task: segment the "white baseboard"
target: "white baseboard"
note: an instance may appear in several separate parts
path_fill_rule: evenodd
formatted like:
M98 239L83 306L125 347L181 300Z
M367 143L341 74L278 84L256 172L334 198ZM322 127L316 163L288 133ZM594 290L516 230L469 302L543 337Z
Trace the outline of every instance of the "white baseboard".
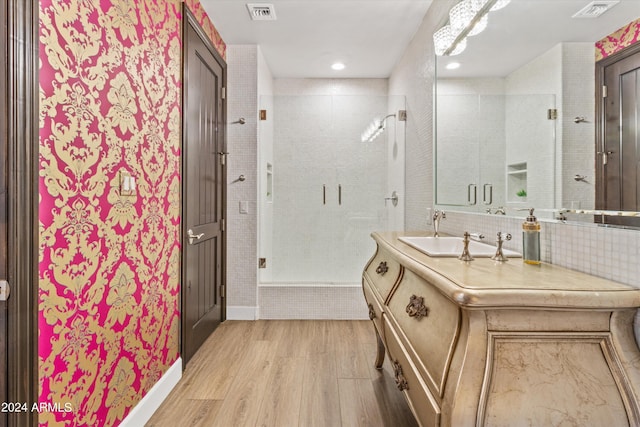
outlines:
M162 377L143 398L131 411L119 425L121 427L137 427L144 426L180 380L182 376L182 359L178 358L174 363L165 373Z
M226 311L226 320L254 320L258 319L258 308L250 306L227 306Z

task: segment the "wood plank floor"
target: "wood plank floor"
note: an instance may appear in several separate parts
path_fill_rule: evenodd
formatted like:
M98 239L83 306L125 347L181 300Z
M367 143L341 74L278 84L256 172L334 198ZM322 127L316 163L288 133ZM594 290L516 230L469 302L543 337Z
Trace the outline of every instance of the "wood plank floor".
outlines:
M397 390L391 367L386 359L383 371L375 370L374 363L376 348L375 333L371 321L262 320L258 321L227 321L220 325L189 363L180 382L148 422L146 427L203 426L238 427L334 427L371 426L390 427L417 426L402 393Z

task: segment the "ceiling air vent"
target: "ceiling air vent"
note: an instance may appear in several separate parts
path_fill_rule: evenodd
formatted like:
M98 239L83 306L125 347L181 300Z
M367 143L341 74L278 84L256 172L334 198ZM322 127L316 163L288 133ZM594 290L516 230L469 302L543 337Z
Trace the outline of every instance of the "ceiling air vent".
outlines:
M586 6L571 17L576 18L596 18L600 16L619 2L619 0L613 0L609 1L605 0L599 1L593 1Z
M249 12L250 16L252 20L260 20L264 21L271 20L276 20L276 16L274 7L272 4L260 3L255 3L251 4L247 4L247 8Z

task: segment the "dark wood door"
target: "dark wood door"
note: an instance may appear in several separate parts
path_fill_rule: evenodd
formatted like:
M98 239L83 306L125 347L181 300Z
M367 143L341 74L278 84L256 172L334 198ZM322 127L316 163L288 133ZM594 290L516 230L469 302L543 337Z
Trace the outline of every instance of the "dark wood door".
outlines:
M189 13L185 13L184 77L183 186L183 262L183 304L182 311L183 333L183 358L185 365L224 317L224 301L223 297L225 248L224 239L225 161L225 113L223 92L226 68L224 62L204 39L201 31Z
M0 281L8 278L8 177L8 133L7 126L8 98L6 78L1 78L0 83L0 97L2 104L0 111ZM7 345L8 341L7 316L7 301L0 301L0 402L8 402L7 377ZM0 26L2 30L0 36L0 58L7 58L7 38L8 34L7 3L3 2L0 8ZM0 411L0 426L7 425L7 414ZM2 75L7 76L9 72L4 61Z
M640 211L640 51L623 57L603 67L603 78L606 92L603 96L603 139L597 157L602 177L601 184L596 198L599 209L622 211ZM607 222L640 226L640 219L611 217Z

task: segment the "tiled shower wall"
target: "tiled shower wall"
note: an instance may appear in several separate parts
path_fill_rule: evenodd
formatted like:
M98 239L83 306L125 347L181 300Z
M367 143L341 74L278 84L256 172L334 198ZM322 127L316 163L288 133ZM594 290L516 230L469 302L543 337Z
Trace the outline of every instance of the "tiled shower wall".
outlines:
M386 190L386 145L382 139L365 146L359 140L360 133L373 118L385 113L387 106L387 81L383 79L274 79L273 99L274 141L273 169L274 173L272 258L267 260L273 271L259 285L260 318L333 319L368 318L359 282L360 272L375 249L375 245L366 246L369 232L381 228L384 212L383 197ZM345 245L349 255L357 256L357 261L334 250ZM343 204L338 204L337 184L342 184ZM365 250L358 250L360 238L356 234L364 235ZM375 221L364 233L359 223ZM322 204L322 184L326 185L326 204ZM269 239L269 230L261 230L261 238ZM359 189L352 184L367 182L366 187Z
M386 190L386 144L382 136L370 143L362 143L359 136L375 117L384 116L387 108L387 95L369 96L313 95L309 96L276 96L274 102L274 185L273 200L274 222L273 232L272 281L284 283L358 283L364 265L375 249L369 236L371 232L386 226L383 198Z
M259 47L255 45L227 45L228 82L227 125L228 176L227 189L227 319L255 319L257 307L257 273L256 262L258 228L257 215L257 137L258 85L257 72L260 53ZM241 202L247 204L248 210L247 214L241 214L239 207ZM246 124L233 123L240 118L245 118ZM241 175L245 175L245 181L236 180Z

